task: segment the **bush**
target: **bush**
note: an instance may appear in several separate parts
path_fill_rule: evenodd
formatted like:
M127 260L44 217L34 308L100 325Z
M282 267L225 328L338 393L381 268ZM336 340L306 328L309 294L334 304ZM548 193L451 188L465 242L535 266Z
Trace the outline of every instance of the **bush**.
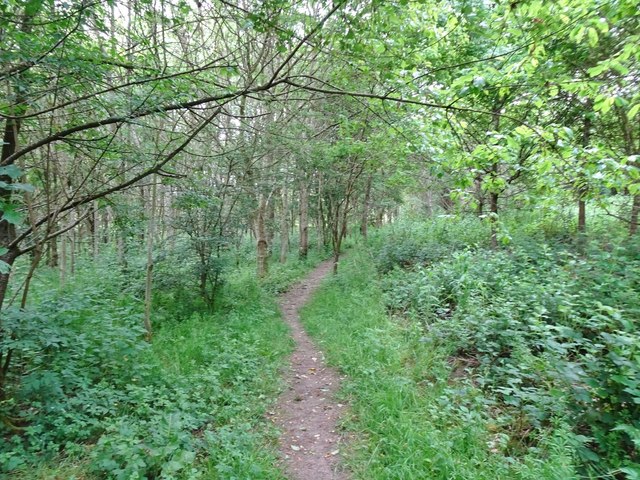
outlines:
M448 348L450 357L472 365L472 380L482 387L487 396L500 402L502 431L511 433L518 424L510 449L528 448L535 443L535 432L552 428L556 419L571 419L573 425L573 443L588 476L597 477L605 472L630 471L639 468L640 369L639 356L640 334L635 320L640 312L640 257L636 242L608 239L605 248L599 243L588 246L588 256L579 256L572 252L570 244L546 244L531 238L500 252L476 248L456 251L438 261L416 262L410 270L389 269L389 254L378 257L387 306L391 311L419 322L424 327L425 341ZM396 248L396 235L389 235L390 249Z

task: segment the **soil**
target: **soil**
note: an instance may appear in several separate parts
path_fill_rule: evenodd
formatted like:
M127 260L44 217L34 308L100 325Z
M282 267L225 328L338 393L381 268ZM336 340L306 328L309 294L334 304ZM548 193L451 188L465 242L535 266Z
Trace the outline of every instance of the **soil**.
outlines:
M321 264L303 280L294 286L280 298L280 304L285 320L290 326L296 347L291 359L290 370L287 374L288 388L281 396L273 413L275 423L281 432L279 445L284 472L290 480L347 480L351 477L340 465L340 454L342 437L338 430L338 420L347 407L335 400L335 394L339 388L341 378L338 372L326 365L324 355L311 340L300 323L299 311L307 302L321 282L332 270L333 261L326 261Z

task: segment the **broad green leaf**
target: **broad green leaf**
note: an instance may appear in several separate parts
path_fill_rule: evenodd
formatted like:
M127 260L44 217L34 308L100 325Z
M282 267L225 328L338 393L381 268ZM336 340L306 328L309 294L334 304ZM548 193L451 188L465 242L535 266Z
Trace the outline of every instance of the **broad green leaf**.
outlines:
M16 210L14 205L9 205L5 204L1 219L15 225L19 225L22 221L22 215Z
M22 172L20 168L19 168L15 165L7 165L9 166L0 167L0 176L7 176L14 180L18 179L22 174Z
M603 62L587 70L588 73L590 77L594 77L599 75L605 71L609 68L608 64L605 62Z

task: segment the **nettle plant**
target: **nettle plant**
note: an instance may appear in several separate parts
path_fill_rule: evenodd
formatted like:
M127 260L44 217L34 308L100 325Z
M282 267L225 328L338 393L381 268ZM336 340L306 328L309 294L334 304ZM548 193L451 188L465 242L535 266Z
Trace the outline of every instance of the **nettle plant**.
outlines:
M625 241L603 251L596 245L587 258L574 254L561 245L551 246L531 241L525 246L513 245L509 251L462 250L432 264L419 264L407 269L388 269L389 255L381 256L382 284L389 309L422 323L428 341L445 346L453 358L462 358L474 366L468 374L487 396L499 401L502 427L510 436L509 447L512 452L535 445L538 436L564 419L573 425L573 444L588 473L619 470L629 472L638 468L637 459L640 436L640 366L638 362L640 339L633 318L638 309L637 290L640 279L636 242Z

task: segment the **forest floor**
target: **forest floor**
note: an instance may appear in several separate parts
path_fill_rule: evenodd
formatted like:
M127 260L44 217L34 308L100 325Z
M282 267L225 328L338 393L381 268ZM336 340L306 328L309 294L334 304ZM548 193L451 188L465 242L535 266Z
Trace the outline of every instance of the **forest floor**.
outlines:
M332 269L332 261L325 261L281 297L280 304L285 320L290 327L295 345L286 379L289 386L279 399L273 413L274 421L282 433L280 439L280 450L285 472L290 480L345 480L350 477L339 465L340 444L344 440L337 427L338 421L346 406L335 401L335 395L339 388L341 378L338 372L326 365L324 355L308 336L300 322L299 311L308 301L313 293Z

